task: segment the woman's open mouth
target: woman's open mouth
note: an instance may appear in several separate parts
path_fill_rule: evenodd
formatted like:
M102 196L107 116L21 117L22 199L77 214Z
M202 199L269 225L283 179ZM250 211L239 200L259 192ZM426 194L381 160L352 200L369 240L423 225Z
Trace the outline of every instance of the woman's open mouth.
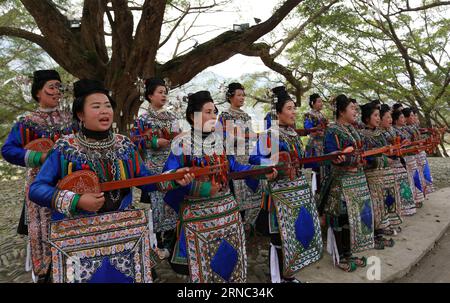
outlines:
M110 118L106 117L104 118L102 118L98 121L102 124L109 124L110 122Z

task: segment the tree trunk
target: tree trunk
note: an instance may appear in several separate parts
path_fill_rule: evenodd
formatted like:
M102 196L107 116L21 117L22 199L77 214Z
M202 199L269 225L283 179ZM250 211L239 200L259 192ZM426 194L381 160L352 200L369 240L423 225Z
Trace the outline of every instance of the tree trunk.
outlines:
M164 20L164 14L169 1L161 0L145 0L142 5L142 13L133 36L134 23L128 1L120 0L83 0L83 11L80 28L70 28L68 18L63 15L51 0L20 0L35 21L41 33L37 34L28 31L7 26L0 26L0 35L19 37L33 42L39 45L60 65L75 77L95 79L104 81L107 88L111 89L117 105L114 117L120 131L124 132L137 113L141 103L137 89L134 84L138 77L145 78L156 76L170 79L173 86L184 85L199 73L209 67L225 61L236 54L244 52L263 36L271 31L294 9L304 0L284 0L270 18L241 32L227 31L193 49L187 53L162 64L156 62L156 55L159 48L161 28ZM109 58L105 43L103 17L106 13L112 32L112 52ZM109 12L108 3L114 13Z

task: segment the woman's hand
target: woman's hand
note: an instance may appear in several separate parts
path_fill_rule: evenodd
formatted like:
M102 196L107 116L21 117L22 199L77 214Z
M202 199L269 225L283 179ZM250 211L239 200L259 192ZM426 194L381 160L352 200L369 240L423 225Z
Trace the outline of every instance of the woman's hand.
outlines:
M47 152L43 152L40 158L40 163L42 164L44 163L46 159L48 154Z
M182 168L177 170L176 172L184 172L185 174L183 178L181 179L175 180L175 182L181 186L185 186L189 184L195 179L195 175L193 173L189 173L189 168L185 167L187 168Z
M162 138L160 138L157 140L157 144L159 148L165 148L170 146L170 141L166 139Z
M267 180L271 181L277 178L278 174L278 171L274 168L273 168L271 173L265 175L267 179Z
M340 155L334 160L332 160L332 163L337 164L343 163L346 160L345 155ZM354 147L352 146L348 146L341 151L344 153L352 153L354 151ZM340 153L340 151L336 151L331 153L329 154L335 154Z
M97 212L104 205L105 201L104 193L102 192L100 193L88 193L81 195L81 196L78 202L77 207L79 209L91 212Z
M339 155L336 159L332 160L332 163L337 164L343 163L345 160L345 155ZM332 153L332 154L334 153L335 154L340 152L338 151Z

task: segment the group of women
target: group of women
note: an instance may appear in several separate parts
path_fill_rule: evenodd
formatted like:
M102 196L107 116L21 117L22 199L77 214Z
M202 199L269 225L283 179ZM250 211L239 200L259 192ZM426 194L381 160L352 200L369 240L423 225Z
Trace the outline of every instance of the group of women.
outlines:
M242 110L245 98L245 89L240 83L230 83L225 96L230 106L220 114L209 91L200 91L189 95L185 117L191 128L183 132L174 114L166 109L167 87L162 79L152 78L145 81L145 97L150 104L148 110L136 119L129 137L111 131L115 102L101 82L83 79L74 83L74 99L71 115L58 110L60 77L55 70L41 70L34 73L32 96L40 104L37 110L22 117L13 127L2 149L3 158L13 164L29 168L26 181L25 201L21 219L21 233L28 233L30 261L34 281L103 282L151 282L157 273L155 258L168 258L173 270L188 277L190 282L247 282L246 227L253 226L263 235L270 237L269 263L272 282L299 282L295 275L303 268L319 260L322 256L325 239L336 266L347 272L366 266L366 259L353 254L372 248L381 249L394 246L394 239L384 238L401 232L402 216L413 215L433 188L425 153L401 157L378 155L363 157L357 150L368 150L395 143L398 136L407 143L418 140L421 136L416 111L408 108L391 110L388 105L372 102L361 106L361 120L358 124L356 101L341 94L334 99L335 122L330 124L321 111L323 106L320 95L310 95L310 111L304 115L304 125L310 136L305 148L295 127L297 118L296 104L283 86L272 89L274 96L272 110L266 117L268 129L256 136L252 135L250 116ZM147 223L149 232L139 238L156 235L156 245L137 247L120 241L136 231L126 216L134 207L132 193L129 187L101 192L62 188L60 184L66 177L83 170L93 171L101 183L128 181L152 175L177 175L169 181L163 178L141 186L141 202L150 204L151 211ZM27 149L27 144L39 138L49 138L55 143L49 152ZM331 161L319 161L303 166L301 159L320 156L324 154L336 154ZM76 241L54 243L52 235L68 231L66 236L79 235ZM87 223L97 233L101 233L102 245L95 242L93 234L84 234ZM204 168L220 168L216 173L194 174ZM78 259L75 279L68 263ZM312 185L305 174L305 168L313 168ZM122 228L109 233L105 223Z

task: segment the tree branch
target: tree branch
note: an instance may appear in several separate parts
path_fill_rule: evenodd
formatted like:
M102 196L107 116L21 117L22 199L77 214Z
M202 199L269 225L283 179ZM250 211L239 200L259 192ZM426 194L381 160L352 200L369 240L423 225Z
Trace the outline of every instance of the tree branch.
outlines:
M312 87L312 83L313 75L310 73L302 73L302 76L305 76L308 80L307 84L308 85L304 86L301 81L294 76L292 71L283 65L275 62L274 58L270 55L270 46L264 43L259 43L253 45L241 53L248 56L255 56L260 57L263 62L266 66L284 76L289 83L295 88L295 95L297 100L297 106L301 106L301 97L306 91Z
M133 16L129 8L126 0L112 0L112 8L114 12L114 21L110 12L111 11L105 11L112 29L112 51L113 49L110 66L123 68L126 64L130 51L130 46L133 41L133 29L134 25ZM109 83L113 83L117 80L113 77L120 77L117 70L113 73L109 73L105 82Z
M290 43L297 37L299 36L304 29L304 28L315 20L331 8L331 6L338 2L340 0L334 0L329 3L330 4L324 5L312 15L296 29L290 33L286 39L284 39L282 44L272 55L273 59L274 58L280 55L287 46Z
M388 16L394 16L402 13L409 12L415 12L425 10L436 7L444 5L450 5L450 1L436 1L436 2L425 5L419 6L420 7L415 7L413 8L409 7L409 2L407 3L407 7L405 8L399 8L399 10L395 12L388 14Z
M157 73L161 76L169 78L174 86L179 86L189 81L197 74L209 66L215 65L228 59L234 55L242 52L250 46L261 37L275 28L284 18L293 9L304 0L286 0L275 12L269 19L242 32L238 32L228 31L205 43L201 44L196 48L184 55L171 60L162 65L158 66Z
M0 36L10 36L24 39L32 42L38 45L47 51L50 51L50 47L46 39L42 36L22 29L9 27L0 27Z
M250 98L256 101L254 105L255 106L259 103L270 104L272 103L271 100L264 99L256 96L254 95L249 95L251 94L245 96L249 98Z
M155 64L155 59L160 39L160 34L165 11L166 4L166 0L145 0L141 17L136 29L135 37L131 47L132 51L126 66L126 71L132 74L136 74L142 77L147 77L150 75L154 74Z
M159 44L158 48L160 48L168 42L175 31L181 23L185 17L189 14L189 8L186 10L185 10L179 18L175 25L173 27L165 39Z
M72 74L80 78L85 77L92 77L102 79L106 72L105 66L102 65L100 60L94 61L90 56L89 51L82 46L79 38L69 29L67 17L63 16L51 0L43 0L39 1L29 0L20 0L24 6L34 19L42 34L46 39L48 46L45 50L49 53L51 57L61 65L65 69Z
M83 12L81 22L82 25L81 30L81 39L84 46L91 51L92 57L91 56L92 60L100 60L105 66L109 60L104 37L104 25L103 18L106 8L107 0L98 0L94 1L84 1ZM93 58L93 54L96 54L95 58Z

